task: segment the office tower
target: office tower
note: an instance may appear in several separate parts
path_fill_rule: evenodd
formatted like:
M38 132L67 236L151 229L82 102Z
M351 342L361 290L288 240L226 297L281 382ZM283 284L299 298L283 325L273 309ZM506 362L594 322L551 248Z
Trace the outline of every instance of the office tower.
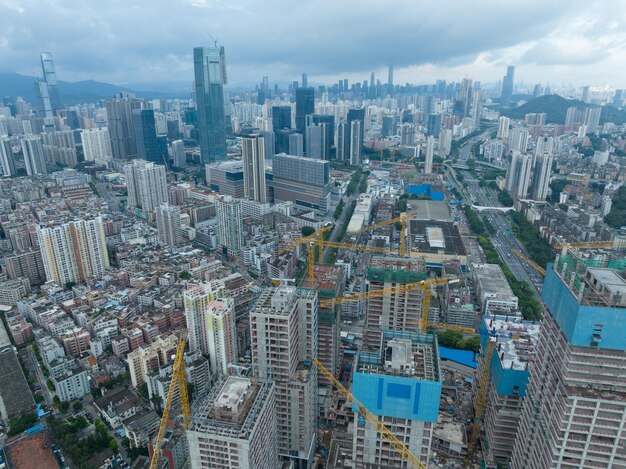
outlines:
M386 138L396 134L395 123L395 116L383 116L382 120L381 133L381 138Z
M376 98L376 88L375 73L371 71L371 75L369 85L369 98L372 99Z
M160 154L156 131L154 112L152 109L136 109L132 111L132 122L136 143L137 153L137 157L144 160L159 164L164 164L163 155Z
M52 118L53 114L49 96L47 84L44 80L39 80L34 83L35 88L36 106L37 112L37 116L43 118Z
M159 242L166 244L171 247L179 246L182 242L181 217L180 208L176 206L171 206L167 203L162 203L156 210L156 218Z
M164 165L159 165L143 160L136 159L125 165L124 170L127 186L128 198L127 207L131 209L137 209L142 216L147 216L149 212L153 211L161 204L167 201L167 183Z
M216 202L216 211L218 223L218 230L219 244L223 251L224 255L231 257L236 256L242 248L244 243L241 202L228 196L222 196Z
M15 161L10 138L6 136L0 136L0 167L4 176L13 176L16 174Z
M510 133L509 144L509 148L512 150L516 150L522 153L527 152L530 136L527 129L520 127L514 127Z
M477 127L480 125L480 120L482 108L481 105L481 93L480 89L475 88L472 93L472 117L474 121L474 126ZM479 83L476 81L475 85Z
M391 92L393 89L393 71L394 73L393 65L389 65L388 68L388 82L387 80L388 93L392 93Z
M51 109L53 114L58 110L62 108L58 87L58 84L52 54L48 52L41 52L41 60L43 76L43 80L47 86Z
M553 156L552 152L546 151L538 155L535 164L533 175L533 191L532 195L534 201L545 201L548 193L550 179L553 160Z
M488 465L501 465L506 468L510 460L519 427L523 402L526 396L541 327L538 322L526 321L510 316L483 316L480 327L480 342L481 354L475 376L482 376L485 365L489 367L489 377L486 383L486 402L483 421L488 450L483 453L487 458ZM495 342L493 356L488 364L484 360L490 341ZM472 396L478 396L480 380L474 380Z
M432 136L439 136L441 128L442 120L442 115L437 113L438 114L429 114L427 122L427 135Z
M298 133L290 133L288 139L289 154L297 156L304 156L304 139L302 134Z
M306 125L306 115L315 113L314 98L314 89L311 87L302 87L296 89L296 128L300 134L304 134Z
M307 88L308 86L308 77L307 73L302 73L302 86L303 88Z
M358 166L361 164L364 138L365 114L365 109L349 109L347 115L347 121L349 133L349 140L348 138L349 146L348 159L351 165Z
M403 123L400 128L400 140L402 146L413 146L415 143L416 130L414 124Z
M333 115L311 114L306 117L306 123L307 127L313 125L322 127L323 139L321 150L321 159L330 160L332 146L334 145L335 124L335 118ZM307 152L307 156L311 156Z
M189 447L189 461L192 469L210 469L247 468L267 469L281 467L278 461L276 438L277 419L275 410L276 406L275 388L273 382L233 376L219 378L206 396L200 398L194 410L187 436Z
M108 128L104 127L103 128L82 130L80 134L84 157L85 162L86 161L108 162L113 158L111 142Z
M44 157L47 162L54 165L68 167L74 167L78 163L75 138L74 132L70 130L63 131L45 132L41 134L42 143L44 152Z
M190 286L183 294L186 322L189 333L189 342L191 351L199 351L208 356L212 372L223 374L228 374L228 363L236 364L237 360L236 335L236 322L233 298L225 297L224 283L220 281L215 281L211 283L203 283Z
M513 150L509 167L506 174L506 189L516 198L525 199L529 188L532 176L532 170L533 156L521 153L517 150Z
M508 139L509 135L510 118L502 116L499 119L498 124L498 128L496 136L497 138Z
M28 176L32 176L42 174L48 174L42 141L40 137L32 136L25 136L21 141L21 145L27 173Z
M352 390L356 399L388 427L393 434L426 466L430 459L434 427L437 422L442 385L442 378L440 374L439 351L435 335L412 332L415 328L395 331L385 330L373 353L359 353L355 361ZM353 407L354 415L353 448L353 460L356 467L397 468L408 467L401 453L394 450L382 434Z
M337 127L336 159L339 161L349 161L349 133L350 135L348 124L344 122L340 122Z
M317 389L317 369L310 364L310 357L317 357L317 294L314 290L303 289L299 290L294 287L264 288L250 312L250 329L252 348L252 363L258 366L259 377L265 379L270 377L274 380L276 392L277 434L277 450L280 457L285 460L293 460L297 467L309 467L312 459L316 443Z
M616 89L615 92L612 103L613 106L617 108L621 108L622 106L625 94L623 89Z
M305 153L308 158L324 159L325 139L325 133L324 129L325 125L323 124L317 125L313 124L307 126L305 135L306 149Z
M581 97L581 101L585 103L589 103L590 101L590 86L588 85L584 85L582 88Z
M514 469L531 468L617 468L626 466L626 452L624 448L626 421L626 375L626 338L623 319L626 306L626 282L621 274L622 267L592 267L590 260L575 251L571 251L566 255L557 256L555 263L548 266L541 295L546 305L536 355L531 372L530 382L522 408L522 416L510 466Z
M599 126L602 108L600 107L596 107L592 108L585 108L585 115L584 124L587 128L586 134L592 134L597 132Z
M174 140L171 144L172 155L173 165L176 168L183 168L187 166L186 159L186 153L183 140Z
M425 161L424 174L432 174L432 169L434 153L435 137L431 135L427 137L426 142Z
M137 109L141 109L142 105L141 100L124 97L119 97L106 102L107 119L113 157L117 159L131 159L137 157L137 148L133 125L132 112Z
M244 186L243 161L227 161L209 165L205 165L206 181L208 186L212 190L220 194L240 199L244 197Z
M502 84L501 103L505 106L509 106L512 98L514 87L514 82L515 66L508 66L506 75L503 77Z
M104 230L101 217L90 219L78 219L70 222L52 226L39 225L36 230L43 263L48 281L53 281L63 287L69 282L78 282L85 281L91 277L101 277L109 267L109 259L105 239Z
M291 129L291 106L272 106L272 126L274 133L282 129Z
M263 137L257 134L242 137L242 153L244 186L244 196L248 198L262 203L267 202L265 171L265 141Z
M201 156L202 163L206 164L227 159L226 145L226 134L227 130L226 123L227 115L225 109L227 102L225 98L227 79L224 47L195 47L194 54L195 86L198 115L198 120Z
M276 140L275 133L272 131L269 130L265 131L260 131L259 134L264 140L265 158L271 160L273 156L276 152L275 144Z
M452 130L445 129L440 132L439 138L439 152L441 156L445 157L449 156L451 151L452 137Z
M326 214L330 201L330 163L327 161L285 154L276 154L273 160L273 178L270 184L274 189L274 195L275 201L291 201L302 208L314 210L320 214Z

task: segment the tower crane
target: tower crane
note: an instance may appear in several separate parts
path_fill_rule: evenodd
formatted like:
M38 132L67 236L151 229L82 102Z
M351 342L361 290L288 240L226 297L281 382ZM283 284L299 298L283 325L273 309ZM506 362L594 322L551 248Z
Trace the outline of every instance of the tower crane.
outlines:
M360 229L352 234L358 234L384 226L396 223L397 222L401 222L402 226L401 228L399 248L399 255L403 258L405 254L406 238L406 228L407 220L415 217L415 214L410 214L402 213L400 216L392 219L383 221Z
M543 276L545 276L546 272L546 270L538 264L525 255L521 250L516 249L512 249L512 252L521 259L525 261L530 265L539 273Z
M361 415L372 424L377 431L413 468L422 469L428 469L426 465L420 461L420 459L411 452L408 447L395 436L383 423L362 404L357 400L351 392L347 390L323 364L316 358L312 358L312 362L317 369L331 382L344 397L347 401L351 401Z
M152 456L150 462L150 469L157 469L161 447L166 430L173 399L175 393L175 389L179 389L180 393L180 397L182 420L183 429L186 433L190 422L190 407L186 376L186 369L184 355L185 346L188 332L184 330L179 339L172 369L172 374L156 439L154 443Z
M311 241L320 236L332 228L329 226L324 226L310 235L306 236L307 237L298 238L294 240L288 245L280 250L277 254L280 255L291 250L295 248L301 244Z

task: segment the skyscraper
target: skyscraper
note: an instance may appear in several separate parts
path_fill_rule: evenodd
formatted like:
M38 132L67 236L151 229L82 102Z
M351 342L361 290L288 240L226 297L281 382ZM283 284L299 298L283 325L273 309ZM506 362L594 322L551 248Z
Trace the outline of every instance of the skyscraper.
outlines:
M141 109L142 105L141 100L120 96L106 102L107 119L113 157L117 159L127 160L137 157L137 148L133 125L133 110Z
M41 225L37 227L37 234L44 267L48 281L53 281L62 286L69 282L77 282L84 281L91 277L101 277L109 266L109 259L105 239L104 230L101 217L90 219L80 219L54 226L45 226Z
M194 56L195 86L198 118L201 158L203 165L226 159L227 154L226 145L226 134L227 130L226 121L227 115L225 109L226 102L225 98L227 79L224 47L196 47L193 52Z
M142 216L146 216L160 205L168 200L165 167L143 160L134 160L123 167L127 185L128 199L127 207L132 209L137 208Z
M156 210L156 216L158 235L159 241L171 247L175 247L181 244L182 240L181 221L181 217L180 208L176 206L163 203Z
M10 138L6 136L0 136L0 167L4 176L11 176L16 174L15 161L14 157Z
M112 156L112 150L110 137L108 128L104 127L102 128L81 130L81 140L83 151L85 161L91 161L106 162L111 160Z
M297 156L304 156L304 141L303 134L294 132L288 134L288 144L289 154Z
M48 174L41 137L33 136L25 136L21 141L22 151L28 176L32 176L40 174Z
M435 137L431 135L426 138L425 164L424 171L425 174L431 174L432 172L433 159L434 155Z
M547 196L551 173L553 158L552 152L544 152L537 156L533 176L533 200L538 201L545 201Z
M218 230L219 244L225 255L232 257L237 255L243 246L243 229L241 201L228 196L222 196L216 202L216 211L218 223Z
M242 137L242 152L244 185L244 195L250 199L263 203L267 201L265 171L265 142L263 137L257 134Z
M43 76L43 78L47 86L51 109L53 113L62 108L55 69L55 68L51 52L41 52L41 61Z
M502 86L501 101L502 105L506 106L510 105L511 99L513 94L514 86L514 82L515 66L508 66L506 75L503 78L502 82Z
M291 129L291 106L272 106L272 123L273 131L276 132L282 129Z
M302 86L303 88L307 88L308 86L308 77L307 73L302 73Z
M310 357L317 357L317 336L318 312L317 293L312 290L290 287L264 288L250 312L250 326L252 346L252 363L258 366L258 374L263 379L271 377L276 385L277 439L278 453L282 459L296 461L296 467L309 467L314 453L316 438L317 394L317 371L310 363Z
M135 138L138 158L158 164L164 164L164 155L160 154L159 145L157 139L154 111L151 109L136 109L132 111L132 122Z
M508 139L509 135L510 118L503 116L499 117L497 134L496 135L497 138ZM527 149L525 148L522 150L516 147L519 151L524 151Z
M306 116L315 112L314 99L314 90L311 86L306 88L302 87L296 89L296 129L302 134L304 134L306 125Z
M393 82L393 71L394 73L393 65L389 65L388 68L388 78L387 85L388 89L387 92L391 94L393 90L394 83Z
M49 91L45 80L39 80L35 82L35 89L36 103L37 113L39 117L44 118L52 118L53 114L49 96Z
M334 145L335 131L335 118L333 115L317 114L309 114L306 119L306 125L323 125L324 140L322 150L323 159L330 159L332 146Z
M190 286L183 294L183 300L191 350L197 350L208 356L212 372L223 374L228 374L228 363L237 363L236 332L236 326L234 304L234 298L224 297L224 284L220 281L215 281L211 283L204 283Z
M515 198L524 199L527 197L528 189L532 179L532 167L533 159L532 155L525 154L517 150L513 150L509 167L506 174L506 188Z
M347 121L349 132L349 160L351 165L357 166L361 164L364 138L365 114L365 109L349 109L347 115Z
M320 214L326 214L330 201L330 162L316 159L284 154L276 154L273 160L273 178L270 184L274 189L274 197L276 201L290 201L303 208L314 210Z
M427 122L427 135L430 135L438 137L441 129L442 119L442 115L438 113L433 114L429 114Z
M626 337L623 319L626 308L626 282L620 272L604 262L604 267L592 267L589 259L571 251L557 257L555 263L548 266L541 295L546 305L535 359L533 363L510 467L514 469L591 468L611 468L626 467L626 452L624 448L626 421Z
M326 146L325 137L326 137L325 124L321 124L317 125L312 123L311 125L307 125L306 130L306 136L305 140L306 144L306 149L305 153L307 157L319 159L326 159L324 151Z

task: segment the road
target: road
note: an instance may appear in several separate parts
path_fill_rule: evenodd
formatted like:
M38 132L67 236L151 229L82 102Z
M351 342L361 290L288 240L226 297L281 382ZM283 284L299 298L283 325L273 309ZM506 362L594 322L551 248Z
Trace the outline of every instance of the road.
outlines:
M27 348L32 362L34 364L34 368L37 379L39 383L40 391L45 398L48 409L53 409L53 397L50 391L47 386L45 377L44 377L40 366L37 360L34 352L30 344Z

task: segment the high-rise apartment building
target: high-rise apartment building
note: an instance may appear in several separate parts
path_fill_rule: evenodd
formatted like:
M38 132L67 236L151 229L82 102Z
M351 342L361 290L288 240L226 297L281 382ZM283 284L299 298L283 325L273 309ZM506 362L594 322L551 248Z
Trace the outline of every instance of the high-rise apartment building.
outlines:
M306 115L315 113L314 96L314 89L311 87L301 87L296 89L296 128L300 134L304 134L306 125Z
M164 166L137 159L124 166L124 172L127 184L128 198L128 207L134 209L138 209L139 215L146 216L157 208L161 204L168 201L166 175Z
M153 109L136 109L132 111L132 122L135 138L137 150L137 157L144 160L159 164L164 164L164 155L161 154L157 137L154 113Z
M107 100L106 105L107 119L113 157L117 159L127 160L137 157L137 148L133 124L133 110L138 110L142 108L142 101L138 99L123 97L116 97L115 99Z
M25 136L21 141L22 152L28 176L31 176L43 174L43 175L48 174L41 137L35 136Z
M37 234L44 267L48 281L53 281L62 286L69 282L79 282L84 281L91 277L101 277L109 266L109 259L106 245L103 225L101 217L90 219L80 219L54 226L38 226Z
M308 359L317 356L317 292L306 289L299 290L294 287L280 287L263 289L250 313L250 331L252 347L252 363L258 366L259 377L273 379L276 389L277 439L277 452L282 459L295 461L297 467L310 467L316 443L317 389L317 372Z
M542 293L546 307L529 384L523 404L519 428L510 467L514 469L591 468L611 468L626 467L626 354L626 337L623 319L626 308L626 282L620 271L600 262L583 257L574 251L557 257L555 263L548 265Z
M243 166L244 188L244 196L259 202L266 202L267 198L265 168L265 139L258 134L248 135L242 138L242 154Z
M433 159L434 157L435 138L433 135L429 135L426 140L425 162L424 173L427 174L432 174Z
M187 166L186 157L186 153L183 140L174 140L171 144L173 167L178 168L183 168Z
M427 122L427 136L438 136L440 132L442 123L442 115L438 113L434 114L429 114Z
M430 458L434 427L437 422L442 385L437 338L433 335L408 332L412 329L384 332L375 350L368 353L362 352L357 356L352 389L354 396L390 430L426 466ZM358 409L353 406L354 416L353 449L353 460L356 468L401 468L410 467L400 452L395 451L371 423L358 413Z
M349 149L347 158L352 166L360 166L362 162L362 158L365 124L365 109L349 109L347 116L347 123L349 132L348 147Z
M330 159L332 146L334 145L335 133L335 118L333 115L315 114L311 114L306 117L306 127L313 126L321 127L322 136L318 138L317 146L321 149L315 151L322 156L318 158L326 160ZM315 157L317 156L312 156L306 153L307 156L311 157Z
M200 400L195 407L187 437L189 444L189 461L192 469L228 469L232 468L251 469L273 469L281 466L278 461L276 431L277 425L275 388L272 381L230 376L221 378L213 386L207 395Z
M553 160L553 156L551 152L547 152L539 155L537 157L533 174L533 180L532 187L533 185L532 198L536 201L545 201L548 193Z
M62 131L45 132L41 134L43 148L45 161L54 165L58 165L68 167L74 167L77 163L77 153L74 132L70 130Z
M496 136L498 138L507 139L509 138L509 134L510 120L508 117L502 116L499 119L498 124L498 128Z
M181 217L180 207L166 203L162 203L156 210L156 218L158 234L158 238L160 242L166 244L171 247L179 246L182 242Z
M212 372L217 372L221 374L228 374L228 363L237 363L236 322L233 298L224 297L224 283L217 281L190 286L184 293L183 298L187 326L189 333L190 348L193 352L197 350L208 356Z
M532 178L532 170L533 156L514 150L511 156L511 161L506 174L506 188L515 198L524 199L527 197L528 189L530 186Z
M162 367L172 363L171 357L176 353L178 338L173 334L168 336L159 336L149 344L143 344L135 349L127 355L128 366L132 385L136 388L145 382L149 375L158 371Z
M512 150L516 150L522 153L526 152L528 148L530 136L527 129L521 127L517 127L510 130L509 147Z
M6 136L0 136L0 167L4 176L11 176L16 174L15 161L10 138Z
M195 87L198 115L199 137L202 163L207 164L226 159L227 154L226 145L227 119L231 118L226 112L227 101L226 96L227 77L224 47L197 47L193 49L194 59Z
M109 162L113 157L112 150L111 141L108 128L104 127L103 128L93 129L86 129L81 131L81 140L85 161Z
M502 82L502 86L501 101L502 105L506 106L510 105L511 99L513 94L514 86L514 82L515 66L508 66L506 75L503 78Z
M225 255L230 256L236 256L243 247L244 244L241 201L228 196L221 196L216 202L216 211L218 223L218 242Z

